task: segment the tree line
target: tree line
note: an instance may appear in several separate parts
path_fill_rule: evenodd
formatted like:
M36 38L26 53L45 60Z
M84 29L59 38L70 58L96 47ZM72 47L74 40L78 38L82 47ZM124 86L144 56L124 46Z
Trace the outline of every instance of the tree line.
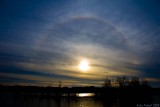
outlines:
M108 77L107 76L104 80L104 82L103 86L106 87L151 87L149 85L149 81L145 79L141 79L138 77L133 76L135 77L120 76L122 77L116 77L115 79L111 79Z

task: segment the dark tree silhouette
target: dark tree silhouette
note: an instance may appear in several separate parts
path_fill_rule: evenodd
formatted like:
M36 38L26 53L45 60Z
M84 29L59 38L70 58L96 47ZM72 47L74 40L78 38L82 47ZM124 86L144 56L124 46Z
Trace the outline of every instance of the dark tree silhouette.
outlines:
M119 87L127 86L128 84L128 78L125 76L121 76L123 77L118 77L117 76L116 81Z
M128 85L131 86L137 87L140 86L140 82L141 83L139 78L137 77L132 77L130 80Z
M104 87L112 87L111 81L108 77L104 79Z
M62 87L62 83L63 82L59 81L59 85L57 85L61 88Z
M116 77L116 79L114 81L110 79L107 77L104 79L104 83L103 86L106 87L118 87L116 86L121 87L149 87L149 82L148 81L144 79L140 79L139 77L134 76L132 77L122 76L120 77Z
M149 81L148 81L144 79L141 81L141 85L144 87L149 87Z

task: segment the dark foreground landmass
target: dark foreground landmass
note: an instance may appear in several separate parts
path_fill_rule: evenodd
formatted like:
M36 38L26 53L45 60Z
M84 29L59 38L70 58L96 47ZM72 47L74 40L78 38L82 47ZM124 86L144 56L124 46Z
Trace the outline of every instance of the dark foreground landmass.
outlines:
M46 87L26 86L0 86L0 101L2 101L0 104L1 105L5 107L11 107L10 102L12 102L14 107L14 106L19 107L19 103L21 103L21 101L24 107L23 102L29 102L31 101L30 106L32 106L34 102L32 101L38 101L34 99L37 99L41 101L42 101L42 102L36 103L37 106L42 103L47 103L43 101L50 101L55 102L55 106L60 107L64 106L63 103L65 104L69 104L68 106L66 105L66 107L72 107L70 104L74 103L77 104L78 102L83 103L87 101L95 103L99 102L98 103L103 105L103 107L153 107L160 107L160 88L142 87L117 87L119 88L111 87L74 87L70 88L66 87ZM77 95L79 93L92 93L95 95L89 97L90 99L79 98ZM15 101L13 103L12 101L15 100L16 98L17 103L15 105ZM100 107L96 105L92 107ZM75 106L74 107L79 107L77 106L73 105Z
M0 93L12 93L17 94L34 95L40 95L55 96L59 96L63 94L68 94L68 95L70 98L72 94L73 95L77 93L94 93L96 97L97 96L107 96L112 95L110 96L124 95L122 96L129 95L138 95L136 96L143 95L160 95L160 88L142 87L117 87L119 88L111 87L92 87L94 86L88 87L70 87L72 88L66 87L46 87L28 86L0 86Z

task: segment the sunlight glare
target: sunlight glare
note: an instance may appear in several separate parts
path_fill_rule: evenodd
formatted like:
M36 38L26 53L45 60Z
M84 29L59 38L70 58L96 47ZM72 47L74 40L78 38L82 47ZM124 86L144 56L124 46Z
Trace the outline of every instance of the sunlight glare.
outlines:
M78 93L77 96L80 97L93 97L94 95L94 93Z
M78 66L81 71L85 71L89 70L90 66L89 68L89 62L86 60L82 60L79 65L80 66Z

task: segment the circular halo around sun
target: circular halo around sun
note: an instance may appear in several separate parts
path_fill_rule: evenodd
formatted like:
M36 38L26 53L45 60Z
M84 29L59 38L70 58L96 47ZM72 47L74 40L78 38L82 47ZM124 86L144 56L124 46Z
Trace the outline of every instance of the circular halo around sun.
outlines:
M89 70L90 69L89 62L86 60L81 60L78 66L78 67L80 71L84 71L84 72Z

